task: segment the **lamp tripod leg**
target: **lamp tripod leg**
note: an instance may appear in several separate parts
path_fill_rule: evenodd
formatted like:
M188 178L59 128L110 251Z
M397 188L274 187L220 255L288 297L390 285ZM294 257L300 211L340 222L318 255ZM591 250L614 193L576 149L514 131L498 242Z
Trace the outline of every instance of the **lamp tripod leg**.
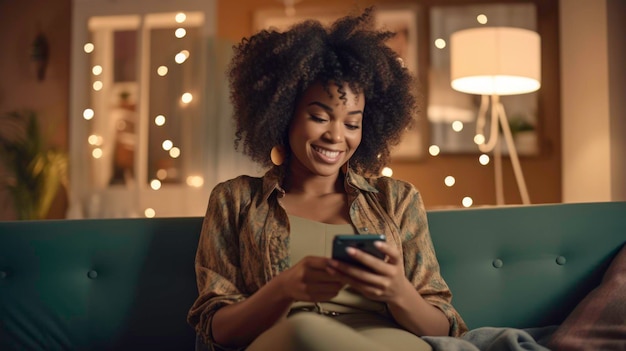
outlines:
M498 114L499 110L495 107L498 102L498 96L491 96L491 136L490 143L493 139L493 144L491 144L494 156L494 173L495 183L496 205L505 205L502 166L502 156L501 141L499 137L498 125L499 119Z
M497 109L497 113L504 136L510 155L513 169L523 205L524 204L530 204L530 200L521 166L508 121L503 105L498 101L494 101L492 108Z

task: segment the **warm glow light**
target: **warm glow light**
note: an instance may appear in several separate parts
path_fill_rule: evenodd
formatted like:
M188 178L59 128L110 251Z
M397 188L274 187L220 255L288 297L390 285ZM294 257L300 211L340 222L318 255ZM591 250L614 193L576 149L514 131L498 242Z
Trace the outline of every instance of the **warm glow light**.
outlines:
M483 154L479 156L479 162L481 165L485 165L489 164L490 160L490 158L487 154Z
M100 91L103 87L103 83L100 81L95 81L92 86L94 91Z
M384 167L381 172L381 175L387 177L391 177L393 174L393 170L389 167Z
M486 24L488 21L487 15L481 14L477 16L477 22L481 24Z
M452 128L455 132L459 132L463 130L464 125L463 124L461 121L454 121L452 124Z
M173 143L170 139L163 141L162 146L163 150L167 151L172 149L173 145Z
M174 158L178 158L179 157L181 152L179 148L177 147L172 147L169 152L170 157Z
M167 178L168 173L166 169L158 169L156 173L158 179L162 180Z
M188 176L186 180L187 185L189 186L199 188L200 186L201 188L204 183L203 177L199 176Z
M88 137L88 143L91 145L98 146L102 144L103 137L93 134Z
M452 176L446 176L444 180L444 184L449 187L452 187L455 183L455 178Z
M101 74L102 74L103 69L102 66L98 65L95 65L92 69L92 73L97 76Z
M473 199L470 197L464 197L462 200L462 205L467 208L472 206L473 204Z
M94 116L95 114L93 110L91 109L85 109L83 113L83 118L86 120L91 120Z
M98 148L96 148L92 150L92 157L96 159L98 159L102 157L103 156L103 152L102 149Z
M162 77L168 74L168 69L167 67L162 65L157 68L157 74Z
M153 179L150 183L150 187L154 190L159 190L161 187L161 181L157 179Z
M85 53L89 53L88 54L93 52L95 48L93 43L86 43L83 48Z
M180 12L181 13L177 13L175 17L175 21L178 23L182 23L186 21L186 15L184 13Z
M175 62L179 64L180 64L184 63L187 57L186 58L184 54L178 53L175 57Z
M155 210L152 208L146 208L144 212L145 217L150 218L154 218L156 214Z
M528 29L509 27L478 27L454 32L450 37L450 63L451 85L453 89L465 93L483 95L508 95L529 93L540 89L541 66L540 49L540 38L537 32Z
M175 61L176 63L181 64L185 62L188 58L190 54L189 51L185 50L181 50L175 57Z
M175 32L176 39L177 38L182 38L186 36L186 30L183 28L177 28Z
M443 39L441 38L437 38L434 43L436 48L441 49L445 48L446 46L446 41Z
M474 137L474 143L478 145L484 144L485 142L485 136L481 134L476 134Z
M165 116L161 115L157 115L155 118L154 123L158 126L163 126L165 124L166 120Z
M436 145L431 145L429 148L429 152L431 156L435 156L439 155L440 151L440 148Z
M191 93L184 93L181 98L181 101L186 104L190 103L193 99L193 97Z

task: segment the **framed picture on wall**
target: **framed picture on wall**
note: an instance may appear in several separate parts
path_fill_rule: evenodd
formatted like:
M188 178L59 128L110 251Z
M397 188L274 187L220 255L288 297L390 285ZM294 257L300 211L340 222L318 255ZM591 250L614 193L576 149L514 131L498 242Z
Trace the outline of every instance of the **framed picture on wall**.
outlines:
M414 76L418 76L418 6L413 4L381 6L376 7L376 22L379 27L396 33L396 35L386 43L401 57L405 66ZM297 7L288 15L286 9L276 8L259 10L254 13L253 22L254 31L265 29L285 30L292 25L307 19L317 19L324 25L328 25L350 12L350 8L330 7ZM405 132L400 143L392 151L392 159L397 160L409 160L418 159L425 155L426 144L425 146L426 135L422 133L416 120L415 126Z

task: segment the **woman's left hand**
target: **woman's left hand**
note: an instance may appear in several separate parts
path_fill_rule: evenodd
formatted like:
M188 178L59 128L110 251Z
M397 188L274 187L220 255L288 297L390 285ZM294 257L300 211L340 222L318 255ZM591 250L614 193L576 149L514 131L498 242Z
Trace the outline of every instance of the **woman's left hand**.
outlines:
M370 270L362 269L356 266L345 263L335 260L331 260L327 269L329 273L335 276L345 284L358 291L367 298L378 301L387 302L392 302L400 297L403 291L408 288L414 290L410 283L406 278L404 272L404 262L397 248L382 241L374 243L380 251L386 255L387 259L382 260L355 248L348 248L347 253L355 259L371 269Z

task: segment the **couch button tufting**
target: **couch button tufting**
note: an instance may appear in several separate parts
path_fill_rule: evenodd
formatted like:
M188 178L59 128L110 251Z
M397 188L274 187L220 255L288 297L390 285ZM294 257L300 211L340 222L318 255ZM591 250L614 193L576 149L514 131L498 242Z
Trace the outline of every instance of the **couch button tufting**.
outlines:
M493 267L497 268L501 268L503 265L503 261L500 259L494 259L492 263Z
M562 265L566 264L567 261L565 257L563 256L559 256L556 258L556 262L558 265Z
M8 275L7 272L3 271L0 271L0 279L5 279L7 276Z
M90 279L96 279L98 275L97 271L93 270L90 270L87 275Z

